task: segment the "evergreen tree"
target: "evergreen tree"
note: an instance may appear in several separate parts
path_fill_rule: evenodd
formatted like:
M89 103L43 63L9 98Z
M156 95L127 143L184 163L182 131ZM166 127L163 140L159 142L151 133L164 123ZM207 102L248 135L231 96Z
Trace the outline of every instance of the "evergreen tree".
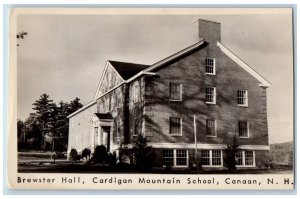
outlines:
M55 105L48 95L44 93L45 94L40 95L40 98L33 103L34 107L33 108L36 112L36 116L37 122L41 125L42 129L42 133L41 144L44 145L45 145L45 134L50 133L54 128L54 123L53 116L55 109Z

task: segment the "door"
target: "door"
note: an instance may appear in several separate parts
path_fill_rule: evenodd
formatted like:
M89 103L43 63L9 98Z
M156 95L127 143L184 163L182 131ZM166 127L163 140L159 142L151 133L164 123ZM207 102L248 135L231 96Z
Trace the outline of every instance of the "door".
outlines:
M110 127L102 127L103 131L102 130L103 134L103 140L102 144L106 147L107 151L110 151Z

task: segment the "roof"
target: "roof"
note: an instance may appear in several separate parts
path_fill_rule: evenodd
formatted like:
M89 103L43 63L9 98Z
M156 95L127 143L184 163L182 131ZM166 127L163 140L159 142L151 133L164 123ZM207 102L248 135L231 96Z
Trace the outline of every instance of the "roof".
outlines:
M113 119L112 115L109 113L93 113L100 119Z
M141 71L149 67L150 67L150 65L146 65L133 63L121 62L117 61L113 61L109 60L108 62L111 64L124 80L126 80L132 77Z

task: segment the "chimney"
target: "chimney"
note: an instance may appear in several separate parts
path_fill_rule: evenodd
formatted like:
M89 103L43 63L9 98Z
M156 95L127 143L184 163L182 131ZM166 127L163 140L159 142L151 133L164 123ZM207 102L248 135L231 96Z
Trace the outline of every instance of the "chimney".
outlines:
M200 19L197 19L198 23L198 35L199 39L204 39L206 42L211 43L216 43L217 41L221 41L221 24L217 22Z

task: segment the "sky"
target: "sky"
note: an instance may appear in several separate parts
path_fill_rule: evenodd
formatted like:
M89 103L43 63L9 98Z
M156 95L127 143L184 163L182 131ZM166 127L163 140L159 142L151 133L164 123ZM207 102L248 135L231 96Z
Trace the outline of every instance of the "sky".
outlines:
M293 140L293 51L292 28L292 15L287 13L239 14L233 12L233 14L187 15L100 15L59 14L19 15L17 19L17 32L25 31L29 34L22 40L18 41L17 54L17 104L18 118L24 120L32 111L32 105L41 94L46 93L56 102L61 100L70 101L78 97L84 105L92 101L101 75L107 60L112 60L145 64L152 64L192 44L197 41L197 33L195 19L199 18L221 22L221 42L269 81L272 85L267 91L269 134L270 143L278 143Z

